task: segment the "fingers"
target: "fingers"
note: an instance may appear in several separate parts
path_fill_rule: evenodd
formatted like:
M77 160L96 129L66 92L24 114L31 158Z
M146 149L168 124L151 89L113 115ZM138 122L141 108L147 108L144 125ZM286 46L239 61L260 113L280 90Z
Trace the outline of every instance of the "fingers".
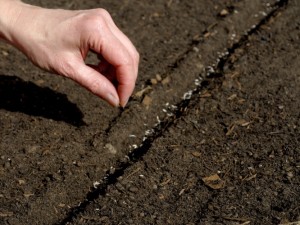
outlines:
M134 63L136 75L138 74L139 55L139 54L134 46L127 36L117 27L112 18L108 12L104 10L103 15L106 19L108 24L109 24L113 33L127 48L130 53L131 57L132 56L135 63Z
M84 64L84 62L78 62L76 65L76 69L72 71L74 74L69 78L71 78L78 83L93 93L106 101L111 105L115 107L119 107L120 103L119 97L117 92L111 81L109 80L98 71Z
M138 69L138 54L136 50L132 44L129 40L114 24L111 18L108 13L104 13L104 18L105 24L102 19L101 29L98 34L93 34L91 39L89 39L90 43L89 45L91 49L101 55L108 63L114 67L115 74L118 85L117 90L119 97L120 101L120 105L124 107L133 91L137 77ZM104 31L105 35L99 33ZM101 36L101 42L98 41Z

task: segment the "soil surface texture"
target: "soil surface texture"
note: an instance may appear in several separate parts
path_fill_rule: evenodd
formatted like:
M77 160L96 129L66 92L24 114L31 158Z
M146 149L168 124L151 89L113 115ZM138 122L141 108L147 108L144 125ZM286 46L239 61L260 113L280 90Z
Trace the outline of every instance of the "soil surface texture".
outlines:
M233 0L149 1L127 0L115 1L103 0L95 1L63 0L51 1L27 0L32 4L50 8L83 9L102 7L108 10L117 24L135 44L141 56L140 71L135 91L125 109L112 108L73 82L37 69L20 53L4 43L0 43L0 225L43 224L47 225L128 224L268 224L300 225L300 12L300 2L296 0ZM91 54L87 61L96 62L96 57Z

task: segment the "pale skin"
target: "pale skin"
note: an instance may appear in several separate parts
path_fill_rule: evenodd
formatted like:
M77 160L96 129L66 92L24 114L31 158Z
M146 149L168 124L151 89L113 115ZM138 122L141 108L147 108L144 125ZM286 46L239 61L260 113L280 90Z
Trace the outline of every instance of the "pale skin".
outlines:
M45 70L70 78L93 93L106 101L113 106L120 106L125 107L131 94L133 92L138 73L139 55L136 49L131 42L119 29L113 21L109 13L103 9L81 10L76 11L57 9L47 9L26 4L18 0L0 0L0 38L20 50L37 66ZM86 65L84 61L89 51L95 52L100 58L98 65Z

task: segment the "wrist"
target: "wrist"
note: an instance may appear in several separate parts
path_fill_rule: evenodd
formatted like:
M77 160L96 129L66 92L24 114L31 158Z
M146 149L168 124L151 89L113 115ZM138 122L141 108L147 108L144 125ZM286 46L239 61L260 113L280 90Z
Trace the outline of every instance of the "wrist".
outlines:
M38 17L37 19L38 13L40 8L38 7L27 4L19 0L0 0L0 38L12 45L24 53L26 47L31 40L35 33L34 31L36 23L38 22Z

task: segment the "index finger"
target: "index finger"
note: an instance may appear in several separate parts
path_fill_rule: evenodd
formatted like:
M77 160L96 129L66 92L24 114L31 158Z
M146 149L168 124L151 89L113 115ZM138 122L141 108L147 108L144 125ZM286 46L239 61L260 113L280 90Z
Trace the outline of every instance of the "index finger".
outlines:
M110 31L109 27L106 27L105 30L102 29L103 34L99 35L93 36L92 43L90 43L90 48L94 51L101 55L105 60L115 68L116 76L118 83L117 91L120 99L120 105L124 107L133 91L137 77L137 72L135 68L137 67L135 60L131 53L128 49L120 40L120 39L115 36L113 32Z

